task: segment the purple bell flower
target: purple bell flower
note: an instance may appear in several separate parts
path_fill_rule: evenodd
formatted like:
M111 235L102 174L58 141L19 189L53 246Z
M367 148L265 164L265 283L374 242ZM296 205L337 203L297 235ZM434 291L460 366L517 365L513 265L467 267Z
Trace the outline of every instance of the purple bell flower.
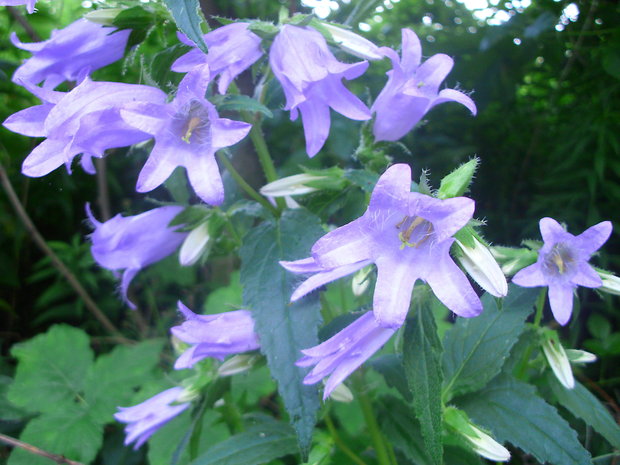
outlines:
M343 85L342 79L355 79L364 73L368 66L367 61L350 64L339 62L330 51L326 41L320 33L309 27L301 27L284 25L276 37L271 48L269 60L272 70L282 86L286 99L285 109L291 111L291 120L296 120L300 111L301 113L306 141L306 151L311 158L320 150L328 136L330 127L330 107L346 117L355 120L370 120L370 113L367 107Z
M291 300L295 301L326 283L350 274L372 263L376 264L378 272L373 301L373 312L380 326L386 328L397 328L402 325L407 314L415 281L420 279L428 283L439 300L458 316L469 317L477 316L482 310L481 302L467 278L450 257L449 251L454 239L452 235L465 226L472 217L474 209L474 200L459 197L442 200L411 191L411 168L404 164L396 164L389 168L380 178L373 191L368 209L363 216L329 233L317 241L311 249L312 257L290 262L280 262L287 270L297 273L314 273L294 291Z
M125 429L126 437L124 443L126 446L135 441L134 450L136 450L140 447L160 428L189 407L190 403L174 404L184 391L183 387L175 387L166 390L139 404L131 407L118 407L119 411L113 416L116 420L123 423L127 423Z
M304 356L296 362L296 365L303 367L315 365L311 372L304 378L304 384L314 384L329 375L329 378L325 386L323 398L326 399L337 386L341 383L356 369L384 345L391 336L395 333L396 329L381 327L373 316L372 312L368 312L323 343L311 348L302 350Z
M512 281L519 286L528 287L548 286L550 307L556 321L562 325L566 325L571 316L573 304L573 294L578 285L594 289L603 285L600 275L588 264L590 258L608 239L612 231L612 225L610 221L605 221L591 227L578 236L571 235L554 219L546 217L540 220L539 225L544 244L539 251L537 262L521 270L514 276Z
M203 38L210 52L206 54L196 47L194 43L181 33L177 34L180 41L195 48L178 58L171 66L172 71L186 73L201 65L207 65L212 77L220 75L218 86L219 93L224 94L233 80L240 74L255 63L263 54L260 37L253 33L248 28L249 23L237 22L220 27L204 35Z
M225 356L255 350L260 348L257 336L254 331L254 323L248 310L240 310L210 315L197 315L179 301L177 307L187 320L182 325L171 327L172 334L180 340L191 345L176 361L174 368L179 369L191 368L195 364L206 357L212 357L223 360Z
M32 14L33 12L34 14L35 8L36 0L0 0L0 6L11 6L26 5L28 13Z
M42 105L33 106L9 116L3 123L6 128L14 132L33 137L47 137L25 159L22 166L22 174L34 177L44 176L64 164L70 173L73 158L80 154L102 158L106 149L131 145L148 139L151 136L129 125L120 117L119 108L132 102L143 101L162 103L166 100L166 94L160 90L149 86L109 82L95 82L85 78L80 84L68 93L58 92L24 83L27 88L44 101Z
M54 30L48 40L36 43L22 43L13 32L10 39L16 47L32 52L33 56L18 68L13 75L13 82L18 84L27 83L37 85L44 81L44 86L51 89L66 81L76 81L85 73L89 74L122 58L131 30L118 31L112 27L107 27L82 19L80 19L60 30Z
M184 240L187 234L174 231L168 224L184 209L178 206L166 206L154 209L138 215L124 217L119 214L103 223L96 220L87 203L86 210L90 221L96 230L89 236L92 243L91 252L95 261L104 268L115 271L124 269L121 282L121 292L123 299L133 310L137 307L127 298L127 292L131 281L140 270L172 254Z
M224 199L224 188L215 157L215 152L220 149L234 145L246 136L251 128L250 124L219 117L216 108L204 98L208 82L204 77L207 67L204 65L189 72L181 82L174 100L170 104L138 103L134 104L121 111L122 118L135 128L152 135L155 139L155 144L147 161L140 173L137 184L137 192L149 192L163 183L172 173L177 166L184 166L187 170L188 178L194 190L202 200L212 205L220 205Z
M402 58L392 49L385 47L379 49L392 61L393 69L388 72L388 81L371 108L371 112L376 114L373 130L376 141L395 141L406 135L423 117L430 109L439 104L450 101L454 101L466 106L475 116L477 108L471 98L463 93L453 89L444 89L439 92L439 86L453 68L453 59L444 54L435 54L421 65L421 44L416 34L408 29L402 29Z

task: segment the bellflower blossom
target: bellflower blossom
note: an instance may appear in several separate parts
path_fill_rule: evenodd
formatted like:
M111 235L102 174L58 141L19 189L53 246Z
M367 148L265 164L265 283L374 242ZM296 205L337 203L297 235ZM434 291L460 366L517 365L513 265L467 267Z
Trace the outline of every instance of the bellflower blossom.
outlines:
M548 286L550 307L556 321L562 325L566 325L571 316L573 304L573 293L577 286L596 288L602 286L602 280L596 271L588 264L588 260L608 239L612 231L612 225L610 221L605 221L591 227L578 236L568 233L558 222L551 218L542 218L539 223L540 230L544 243L539 251L537 262L519 271L513 278L514 283L523 287L529 287Z
M155 144L146 163L140 173L137 184L137 192L148 192L162 184L178 165L186 168L190 183L198 196L210 205L220 205L224 199L224 188L215 157L215 152L222 148L234 145L246 136L251 128L250 124L219 117L215 106L204 98L208 82L204 77L208 69L205 64L188 73L181 82L174 100L168 104L136 103L121 111L121 115L127 123L142 131L151 134L155 139Z
M376 141L395 141L406 135L422 118L430 109L439 104L450 101L454 101L466 106L475 116L477 108L471 98L459 91L452 89L444 89L439 92L439 87L453 67L453 59L444 54L435 54L421 65L421 44L416 34L408 29L402 29L402 58L393 50L387 47L381 47L381 51L392 61L393 69L388 72L388 81L372 106L371 112L376 114L373 130Z
M372 312L367 312L351 324L324 342L314 347L301 351L305 355L295 363L302 367L314 365L313 369L304 379L304 384L314 384L329 375L322 398L326 399L337 386L341 383L357 368L384 345L391 336L395 333L396 329L381 327L373 316Z
M24 83L25 86L43 100L43 104L22 110L8 117L3 123L6 128L14 132L33 137L47 137L44 141L34 148L24 161L22 167L22 174L34 177L44 176L64 164L70 173L73 158L81 153L88 156L103 157L106 149L131 145L149 139L149 135L129 125L120 117L119 108L129 103L143 100L151 102L165 102L166 94L160 90L149 86L108 82L95 82L85 78L80 84L68 93L58 92Z
M124 217L119 214L103 223L97 221L87 204L86 210L90 221L96 230L89 236L92 243L91 252L95 261L104 268L115 271L124 270L121 282L121 292L123 299L133 310L137 307L127 298L128 288L132 280L141 269L158 261L173 253L186 237L187 233L176 232L168 225L183 208L176 206L167 206L156 208L138 215Z
M194 43L181 33L177 34L180 41L185 44L195 48L178 58L171 66L171 70L177 72L188 72L197 67L206 64L213 78L219 74L218 90L220 94L224 94L232 81L240 74L255 63L263 54L261 47L261 38L248 29L249 23L237 22L220 27L204 35L203 38L210 52L206 54L196 47Z
M113 415L116 420L123 423L127 423L125 429L126 437L124 443L126 446L135 441L134 450L136 450L140 447L160 428L189 407L190 403L175 403L183 393L184 389L181 387L175 387L166 390L139 404L131 407L119 407L119 412Z
M441 302L456 314L465 317L477 316L482 310L481 302L466 277L449 255L450 248L455 239L451 236L467 224L473 215L474 203L471 199L459 197L442 200L411 191L411 173L409 165L397 164L389 168L380 178L373 191L368 209L363 216L329 233L317 241L311 249L312 257L290 262L280 262L287 270L297 273L314 273L294 291L291 300L295 301L315 289L329 282L352 273L372 263L376 264L378 272L373 301L373 311L379 325L385 328L397 328L401 326L407 314L414 285L417 279L427 282Z
M28 13L32 14L33 12L34 14L35 8L36 0L0 0L0 6L11 6L26 5Z
M254 331L254 323L248 310L240 310L209 315L197 315L179 301L177 307L187 320L182 325L171 327L172 334L180 340L191 345L177 360L174 366L175 369L191 368L194 364L207 357L213 357L222 360L225 356L258 349L260 344Z
M282 86L286 99L285 109L291 111L291 120L296 120L301 111L306 143L306 151L311 158L320 150L328 136L330 127L330 107L346 117L355 120L370 120L370 113L367 107L343 85L342 79L355 79L364 73L368 66L367 61L350 64L339 62L330 51L326 41L320 33L309 27L301 27L286 25L281 28L271 47L269 60L272 70Z
M79 19L63 29L52 31L50 39L36 43L22 43L13 32L11 36L11 41L16 47L32 52L33 56L27 60L15 72L12 79L16 84L28 83L36 85L44 81L44 86L51 89L66 81L76 81L84 73L90 73L122 58L131 30L125 30L118 31L112 27L107 27L83 19Z

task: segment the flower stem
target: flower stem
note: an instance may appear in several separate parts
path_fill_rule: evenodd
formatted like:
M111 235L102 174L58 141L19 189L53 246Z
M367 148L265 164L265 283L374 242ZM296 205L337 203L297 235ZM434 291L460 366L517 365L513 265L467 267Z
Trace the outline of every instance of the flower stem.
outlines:
M218 151L217 154L220 160L240 187L251 197L277 217L279 213L278 210L250 186L236 170L226 155L222 151Z
M380 430L373 410L371 401L365 391L362 375L358 379L355 387L356 395L359 400L366 425L371 436L371 438L377 457L379 465L392 465L392 461L390 459L389 446Z
M341 451L345 454L358 465L367 465L364 461L348 447L340 437L331 418L327 412L324 418L326 424L330 434L335 443Z
M540 327L540 324L542 320L543 311L547 293L547 287L543 287L538 297L536 304L536 311L535 318L533 323L536 328Z
M224 419L232 435L243 432L244 427L239 410L236 407L231 394L228 390L223 397L224 402L223 407Z
M515 373L516 378L523 380L525 379L530 358L532 354L533 348L532 344L526 348L526 349L522 358L516 368ZM532 325L535 329L539 329L542 319L543 311L547 293L547 287L544 287L541 291L537 299L536 304L536 313L534 319L533 325Z

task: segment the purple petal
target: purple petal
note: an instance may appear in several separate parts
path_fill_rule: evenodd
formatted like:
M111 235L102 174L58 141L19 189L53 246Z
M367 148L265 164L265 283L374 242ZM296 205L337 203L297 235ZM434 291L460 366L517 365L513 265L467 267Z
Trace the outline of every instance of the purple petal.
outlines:
M538 262L524 268L515 274L516 275L512 278L512 282L522 287L533 287L544 286L548 285L547 279L545 277L542 271L541 264Z
M194 49L178 58L171 66L172 71L181 73L190 71L197 66L202 65L206 63L206 55L199 49ZM195 45L192 42L191 45Z
M471 113L475 116L477 113L477 109L475 104L471 98L467 95L459 91L452 89L442 89L439 93L437 98L432 101L430 108L445 102L450 102L450 101L459 103L463 105L470 110Z
M571 317L573 302L573 287L570 285L549 285L549 299L552 312L556 321L562 325L566 325Z
M30 107L15 113L8 117L2 124L8 129L13 132L32 137L44 137L46 134L44 128L44 122L54 105L50 104L43 104Z
M141 193L148 192L161 185L172 173L178 165L178 161L174 160L174 145L169 143L165 140L161 141L157 141L139 175L136 186L136 190Z
M10 40L12 44L16 47L21 49L27 51L34 53L38 52L44 48L48 41L44 41L31 43L27 43L21 42L16 33L12 32L10 35ZM15 4L22 4L24 0L16 0Z
M318 273L305 280L301 285L297 287L291 297L291 302L294 302L314 290L321 286L344 276L351 274L373 262L366 260L353 264L344 266Z
M337 112L350 119L357 120L366 120L370 119L371 115L369 110L364 103L347 89L339 79L326 79L318 86L316 86L316 92L321 92L324 100L329 106Z
M229 147L237 143L247 136L251 128L251 124L224 118L219 118L212 122L212 130L213 137L211 143L214 151L225 147Z
M22 165L22 173L27 176L32 177L40 177L48 174L65 163L71 160L75 154L71 154L64 152L71 142L66 140L46 139L41 143L27 156Z
M296 273L310 273L319 272L324 269L316 263L313 257L309 257L309 258L292 261L279 261L280 265L284 267L287 270Z
M552 245L559 242L572 238L573 236L566 232L566 230L555 220L551 218L546 217L539 220L539 226L542 237L545 245L549 244Z
M574 275L571 279L571 283L578 286L582 286L590 288L597 288L603 285L602 280L598 273L592 268L589 264L581 262L576 264L576 271Z
M408 263L398 259L398 256L392 257L385 255L377 258L376 263L378 271L377 279L374 292L373 305L373 310L376 319L379 325L384 328L391 328L396 329L402 325L408 313L411 299L412 292L417 276L413 266Z
M445 79L450 72L454 65L453 59L447 55L443 54L436 54L431 57L422 64L420 66L417 70L415 76L416 80L414 88L418 88L423 92L427 92L436 94L440 85Z
M603 245L610 237L612 230L612 223L609 221L604 221L589 228L581 234L575 237L575 244L582 252L584 256L583 258L587 259Z
M451 198L443 200L438 199L414 192L409 195L408 210L410 216L419 216L431 222L433 225L437 241L442 241L450 237L467 224L473 215L475 207L475 202L469 198L461 197Z
M141 102L128 105L120 110L121 117L130 125L143 132L153 135L158 133L163 130L165 123L164 118L171 116L165 105L154 104L145 102Z
M128 289L131 282L141 268L127 268L124 272L122 276L121 285L121 293L123 301L133 310L137 308L135 304L128 298Z
M190 183L198 196L207 203L214 206L219 205L224 201L224 188L218 166L213 153L203 153L201 154L193 154L187 165L187 172Z
M404 28L401 30L402 42L402 59L400 64L406 74L413 74L420 64L422 53L421 44L419 39L415 32L409 29Z
M413 96L402 94L395 94L391 96L387 94L380 94L372 107L372 111L377 114L373 128L373 133L376 141L395 141L405 136L423 118L429 107L429 101L428 97Z
M388 168L379 179L372 193L368 209L369 211L385 209L399 209L405 211L409 194L411 190L411 170L408 164L397 164Z
M306 150L309 157L312 157L317 154L324 144L329 134L330 124L330 119L329 106L321 102L305 102L300 104L298 108L301 112L306 142Z
M373 239L368 237L366 222L364 219L360 218L329 233L318 240L312 248L312 254L317 264L326 269L334 268L340 266L347 265L371 258L369 244Z

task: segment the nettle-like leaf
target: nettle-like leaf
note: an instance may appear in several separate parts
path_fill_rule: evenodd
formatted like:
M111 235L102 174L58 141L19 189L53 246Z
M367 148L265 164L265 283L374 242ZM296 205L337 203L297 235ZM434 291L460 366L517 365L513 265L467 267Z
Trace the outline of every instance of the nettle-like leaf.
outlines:
M409 387L413 396L412 404L416 416L420 422L422 434L427 451L434 465L439 465L443 464L442 429L442 406L441 391L443 376L441 362L441 343L437 335L437 329L430 305L421 304L417 306L415 317L406 324L403 348L403 363Z
M252 310L262 351L266 356L272 375L278 383L278 389L297 433L302 455L307 456L319 403L317 387L303 385L302 381L307 370L295 366L295 362L301 357L301 350L316 345L318 341L317 333L320 322L320 306L317 294L308 296L290 305L290 298L298 278L280 266L278 261L297 259L308 256L310 247L323 232L317 217L304 210L286 210L280 219L264 223L248 233L240 253L242 262L241 277L244 304Z
M488 294L483 295L482 302L484 308L482 314L474 318L458 318L453 328L446 333L443 343L444 347L443 359L444 379L444 390L446 399L480 389L499 373L513 346L524 329L527 317L531 314L538 291L534 289L526 289L511 285L507 297L501 301Z
M201 25L204 21L199 0L164 0L164 3L171 13L179 29L205 53L208 53L208 49L204 41Z
M559 414L556 409L539 397L534 387L502 374L484 389L454 400L456 404L468 414L475 423L490 430L494 438L500 442L508 441L534 457L541 463L549 463L553 465L584 465L592 463L590 454L579 442L577 434Z

